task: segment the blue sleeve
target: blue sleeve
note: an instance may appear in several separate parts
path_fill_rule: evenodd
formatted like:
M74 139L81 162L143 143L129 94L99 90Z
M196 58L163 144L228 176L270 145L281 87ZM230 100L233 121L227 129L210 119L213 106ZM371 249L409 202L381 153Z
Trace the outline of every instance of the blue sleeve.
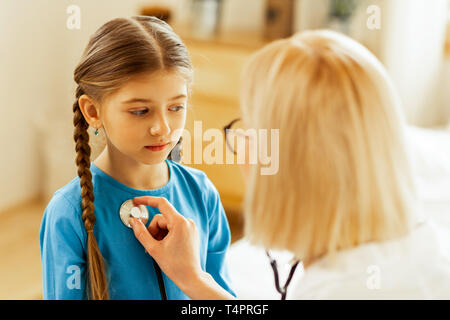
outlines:
M78 300L87 298L86 293L85 275L86 259L85 251L86 235L81 218L80 209L76 210L72 204L61 194L56 193L47 206L44 213L39 234L43 277L43 298L51 300L57 299L68 300Z
M210 186L209 200L207 200L208 206L209 222L209 236L206 265L206 270L215 280L215 281L231 294L236 297L235 293L231 287L231 282L225 258L227 250L230 244L231 238L230 230L226 215L220 199L218 191L209 179L207 179Z

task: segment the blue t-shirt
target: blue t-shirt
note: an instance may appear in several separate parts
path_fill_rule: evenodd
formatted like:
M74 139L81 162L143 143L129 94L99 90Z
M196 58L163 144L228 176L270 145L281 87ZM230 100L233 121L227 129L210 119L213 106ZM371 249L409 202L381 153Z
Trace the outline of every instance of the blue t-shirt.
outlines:
M132 229L125 226L120 219L119 210L123 202L138 196L151 196L166 197L180 214L195 221L200 237L200 256L202 269L211 274L218 284L234 296L225 262L225 255L230 243L230 230L219 195L214 185L202 171L179 164L166 159L170 174L168 183L159 189L149 190L140 190L129 187L116 180L91 163L96 222L94 226L94 234L103 257L106 263L106 272L110 299L161 299L161 296L153 260L136 238ZM55 192L44 213L40 230L40 244L43 273L43 299L87 299L86 287L87 265L87 234L81 216L80 178L76 177L68 184ZM168 299L189 299L167 276L163 274L164 283ZM157 208L147 206L149 217L148 226L153 216L159 212Z

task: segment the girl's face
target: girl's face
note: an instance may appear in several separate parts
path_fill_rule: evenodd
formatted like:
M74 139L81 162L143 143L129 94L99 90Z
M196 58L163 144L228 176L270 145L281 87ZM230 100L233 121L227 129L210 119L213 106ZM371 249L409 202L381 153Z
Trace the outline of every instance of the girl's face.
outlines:
M186 80L175 72L161 71L140 75L133 78L117 91L107 98L101 109L100 116L108 141L109 148L144 164L155 164L164 161L178 141L184 128L186 119L187 97L188 93Z

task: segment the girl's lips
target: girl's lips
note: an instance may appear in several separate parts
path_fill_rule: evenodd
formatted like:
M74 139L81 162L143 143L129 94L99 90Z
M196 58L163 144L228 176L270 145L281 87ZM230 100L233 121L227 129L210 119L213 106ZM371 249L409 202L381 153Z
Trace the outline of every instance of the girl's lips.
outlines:
M145 146L146 149L153 151L160 151L166 148L169 144L170 143L167 143L163 145L149 146Z

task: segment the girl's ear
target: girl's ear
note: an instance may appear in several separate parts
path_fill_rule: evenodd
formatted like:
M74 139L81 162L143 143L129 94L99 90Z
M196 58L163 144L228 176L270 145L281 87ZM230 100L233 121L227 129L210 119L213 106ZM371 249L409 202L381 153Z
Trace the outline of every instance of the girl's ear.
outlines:
M79 97L78 101L79 107L86 121L90 126L98 128L102 125L101 124L99 108L95 102L88 96L88 95L84 94Z

